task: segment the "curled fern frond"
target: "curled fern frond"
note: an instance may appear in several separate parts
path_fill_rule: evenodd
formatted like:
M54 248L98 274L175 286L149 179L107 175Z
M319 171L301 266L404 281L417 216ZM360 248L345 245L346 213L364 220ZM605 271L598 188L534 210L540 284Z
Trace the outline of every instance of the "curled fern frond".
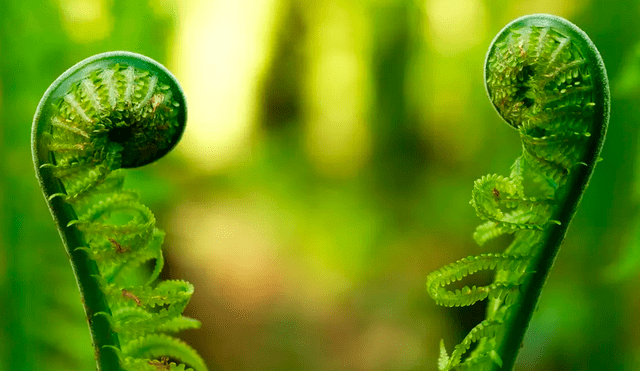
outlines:
M159 315L139 307L125 306L114 310L112 315L99 313L106 316L116 332L120 333L129 338L134 338L142 336L147 333L155 332L162 333L174 333L188 329L196 329L200 327L201 323L194 319L178 315L177 316Z
M446 290L444 287L480 270L495 270L516 272L522 274L528 263L528 257L519 255L495 254L489 253L465 258L441 268L427 276L427 289L429 293L439 305L451 307L456 306L469 306L488 297L494 299L502 299L517 294L519 284L515 282L495 282L487 286L475 287L466 287L453 291Z
M545 281L597 161L605 137L609 115L609 89L605 68L599 53L586 34L570 22L555 16L539 14L522 17L505 26L491 43L485 62L485 84L489 98L499 115L520 134L523 152L513 165L509 177L488 174L475 182L471 202L478 216L486 222L477 228L474 237L479 244L504 234L513 234L513 241L502 254L484 254L463 259L431 273L427 279L427 290L437 303L446 306L470 305L480 300L490 299L486 320L474 328L448 358L442 343L439 370L511 370ZM449 291L444 287L478 271L488 269L496 270L495 281L489 285ZM474 341L479 345L465 360L461 358Z
M447 368L451 369L451 368L460 364L461 358L464 353L468 351L473 343L486 338L493 338L503 323L500 321L493 321L485 320L474 327L464 339L461 343L457 345L451 355Z
M125 358L142 359L159 359L163 357L178 360L183 364L196 370L207 370L206 366L201 358L196 351L184 342L175 338L161 334L152 334L134 340L122 347L122 353Z
M505 234L527 229L532 230L542 230L549 220L551 203L549 199L524 196L521 178L507 178L493 174L483 177L475 181L471 203L475 208L478 216L488 222L478 228L475 237L477 242L481 245L489 239Z
M162 157L174 147L183 133L186 121L186 102L181 87L168 70L149 58L129 52L113 52L98 55L78 63L58 78L47 90L38 107L33 123L32 140L33 157L38 179L71 261L80 289L94 344L98 369L108 371L124 369L185 370L184 365L163 361L164 357L183 362L197 371L207 370L206 365L194 350L181 341L166 334L199 326L200 322L181 316L193 293L193 286L183 281L165 281L155 284L164 263L161 247L165 234L156 227L156 220L151 210L141 203L136 192L124 189L124 169L145 165ZM147 263L154 264L151 271Z

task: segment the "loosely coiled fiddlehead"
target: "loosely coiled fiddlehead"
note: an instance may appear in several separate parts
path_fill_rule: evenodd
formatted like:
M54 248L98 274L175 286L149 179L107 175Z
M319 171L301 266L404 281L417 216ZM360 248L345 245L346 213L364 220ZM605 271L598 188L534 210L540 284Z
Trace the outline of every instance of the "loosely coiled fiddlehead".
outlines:
M605 137L609 116L609 89L605 68L598 51L585 33L568 21L552 15L529 15L515 20L502 29L491 44L485 62L485 84L489 98L502 118L519 132L524 153L513 164L509 177L494 175L485 176L475 182L471 202L480 218L487 221L476 229L474 237L480 245L492 238L505 234L513 234L513 240L504 253L468 257L431 273L427 280L428 291L438 304L446 306L464 306L489 298L489 302L486 319L474 328L449 357L442 342L438 370L511 370L544 283L595 166ZM490 269L496 272L495 281L490 285L450 291L444 287L476 271ZM462 357L476 341L478 346L463 362Z
M144 56L127 52L109 52L91 57L70 68L51 85L42 98L34 118L32 133L32 148L36 174L69 256L80 290L95 349L98 370L183 370L189 366L197 371L206 369L204 362L190 346L168 334L184 329L199 327L199 322L181 315L193 292L192 284L182 281L156 281L163 266L161 246L165 234L156 228L153 213L140 202L136 193L123 188L124 178L123 168L142 166L160 158L174 147L183 133L186 121L186 103L182 89L171 73L158 63Z

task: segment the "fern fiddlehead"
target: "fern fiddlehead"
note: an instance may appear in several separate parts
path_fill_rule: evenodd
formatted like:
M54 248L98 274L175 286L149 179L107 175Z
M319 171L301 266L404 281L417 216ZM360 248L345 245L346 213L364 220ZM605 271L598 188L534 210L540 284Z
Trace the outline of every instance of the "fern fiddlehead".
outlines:
M505 26L494 39L486 56L484 73L487 93L498 114L520 133L523 152L513 165L509 176L489 175L475 181L471 202L480 218L487 221L476 229L474 239L481 245L488 240L506 234L513 234L513 240L504 253L483 255L465 258L431 273L427 279L427 290L440 306L468 306L480 300L489 299L486 319L474 328L449 356L442 342L438 370L511 370L542 289L571 220L590 179L604 141L609 118L609 87L604 64L596 48L585 33L567 20L552 15L536 14L519 18ZM450 291L445 287L479 270L495 270L495 281L490 285ZM479 344L463 361L462 357L474 341Z
M149 209L140 203L136 192L124 189L124 168L138 167L153 162L171 150L181 137L186 121L186 102L180 85L166 68L149 58L129 52L111 52L97 55L81 61L61 75L46 91L36 111L32 131L32 151L37 177L64 244L77 280L85 310L95 351L97 368L104 371L121 370L183 370L188 366L198 371L207 369L201 357L187 344L169 335L180 330L200 327L197 321L181 315L193 292L192 285L181 280L156 282L163 265L161 246L165 234L155 227L155 217Z

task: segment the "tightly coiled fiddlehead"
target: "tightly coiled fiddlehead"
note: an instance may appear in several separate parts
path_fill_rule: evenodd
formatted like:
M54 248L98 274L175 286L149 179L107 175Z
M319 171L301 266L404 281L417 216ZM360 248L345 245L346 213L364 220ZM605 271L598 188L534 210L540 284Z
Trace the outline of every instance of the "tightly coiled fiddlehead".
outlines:
M448 306L464 306L489 298L486 319L474 328L449 357L442 342L438 370L511 370L544 283L595 166L606 134L610 107L608 81L603 62L597 50L586 34L570 22L555 16L538 14L520 17L503 28L492 42L485 60L485 85L489 98L500 116L520 133L523 152L513 165L509 177L494 175L485 176L475 182L471 202L480 218L487 221L476 229L474 237L479 244L504 234L514 234L513 240L504 253L483 255L463 259L431 273L427 280L428 291L438 304ZM450 291L444 287L476 271L488 269L496 271L495 280L491 285ZM478 342L476 349L462 362L462 357L474 342Z
M184 370L188 365L197 371L208 369L199 355L185 343L166 334L200 326L198 321L181 316L193 292L193 285L183 281L165 281L155 284L163 265L162 246L164 233L155 227L155 218L150 210L140 203L136 192L124 189L124 168L138 167L155 161L173 148L183 133L186 121L186 102L181 88L173 75L160 64L144 56L127 52L112 52L96 55L75 65L58 78L45 93L35 114L32 132L32 148L36 174L71 261L81 294L95 350L98 370ZM152 271L147 263L155 263Z

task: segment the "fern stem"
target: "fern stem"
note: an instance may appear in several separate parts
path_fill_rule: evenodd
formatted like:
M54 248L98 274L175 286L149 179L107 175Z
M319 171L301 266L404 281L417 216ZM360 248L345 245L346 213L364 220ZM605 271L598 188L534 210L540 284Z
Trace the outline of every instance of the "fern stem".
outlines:
M606 70L597 48L583 31L571 23L561 18L544 15L533 15L524 20L517 20L507 25L499 34L519 24L532 23L552 24L568 34L569 38L579 46L588 65L591 66L594 96L593 101L597 102L590 131L591 135L581 161L583 164L573 168L568 182L558 198L562 202L551 218L561 224L550 224L542 238L543 243L532 258L531 264L527 270L530 274L521 285L521 294L515 303L516 314L509 319L505 326L506 330L503 340L498 352L502 358L503 364L500 368L493 366L497 370L512 370L534 311L537 306L542 289L553 265L570 223L574 216L592 175L605 139L609 121L610 95Z
M498 352L501 356L503 361L503 367L494 367L495 370L512 370L515 364L516 358L523 343L524 337L538 302L544 285L557 256L560 247L563 242L571 220L575 213L583 194L582 192L571 192L568 196L565 206L560 211L556 217L561 223L560 225L553 224L548 229L544 239L546 241L534 258L528 269L531 272L529 278L524 281L521 287L521 294L513 305L520 310L505 324L505 333L501 347ZM587 184L593 170L593 166L589 166L577 177L576 183Z
M150 209L140 203L136 192L123 189L124 175L121 169L143 166L161 158L177 144L184 130L186 121L186 102L180 85L165 67L142 55L126 52L111 52L93 56L75 65L57 79L45 93L35 114L32 132L32 151L37 177L71 263L79 288L95 351L98 371L147 370L154 365L166 369L184 370L188 366L199 371L207 371L207 366L196 351L180 340L167 334L200 326L200 322L181 316L193 292L193 286L183 281L165 281L155 284L163 264L161 248L165 233L155 227L155 218ZM151 273L145 263L153 261L155 267Z
M537 14L522 17L505 26L491 43L485 62L485 86L494 108L507 123L519 131L523 146L523 155L515 161L510 177L488 175L475 182L472 199L477 215L487 222L477 228L474 237L479 244L503 234L514 234L515 238L504 254L484 255L488 267L497 271L495 284L482 287L481 295L475 295L473 299L491 298L487 313L487 320L502 324L492 335L471 331L479 345L463 362L460 357L448 357L443 346L439 362L441 371L460 369L497 370L512 370L547 277L592 174L605 138L609 118L610 100L606 71L598 51L585 33L565 19L549 15ZM474 302L465 298L465 293L475 293L479 289L466 287L453 293L433 285L447 286L454 277L459 280L478 269L467 269L468 262L480 258L470 256L431 274L427 280L429 291L437 303L449 305L469 305ZM513 266L501 266L502 257L518 254L526 264L524 269L515 271ZM502 287L515 287L515 294L501 297ZM446 271L444 280L438 278Z
M120 348L119 340L111 325L104 316L95 316L95 313L103 312L112 313L98 281L99 271L96 262L89 258L86 252L77 248L87 246L82 234L75 226L66 226L72 221L77 219L74 209L59 197L50 198L52 194L65 192L60 182L52 173L50 169L42 168L43 164L50 163L50 152L42 146L43 141L32 141L36 174L59 232L76 278L81 298L84 308L95 352L97 371L117 371L121 370L118 356L110 346ZM36 130L42 130L42 126L34 125L33 138L43 135Z

